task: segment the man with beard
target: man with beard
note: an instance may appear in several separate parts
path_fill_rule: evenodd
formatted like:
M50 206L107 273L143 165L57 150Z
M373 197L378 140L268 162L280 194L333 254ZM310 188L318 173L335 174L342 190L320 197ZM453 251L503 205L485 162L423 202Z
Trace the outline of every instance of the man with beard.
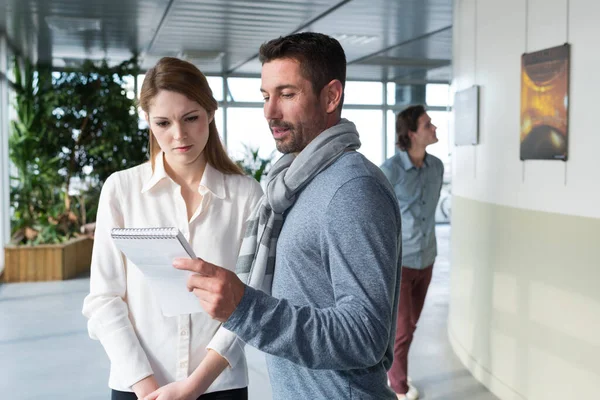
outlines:
M393 189L381 171L356 150L360 145L358 133L353 123L341 117L346 70L345 54L339 42L323 34L299 33L269 41L261 46L262 78L261 92L264 98L264 113L278 148L284 155L273 167L268 175L266 193L250 218L236 267L237 275L203 260L175 260L174 267L198 273L189 279L188 286L195 293L206 312L247 343L266 352L274 399L396 399L386 382L386 371L391 367L400 276L401 244L401 223L399 210Z

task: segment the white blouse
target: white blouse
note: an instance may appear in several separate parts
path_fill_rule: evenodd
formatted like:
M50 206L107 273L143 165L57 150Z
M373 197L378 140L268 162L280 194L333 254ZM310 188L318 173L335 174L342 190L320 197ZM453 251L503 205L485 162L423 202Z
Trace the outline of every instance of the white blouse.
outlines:
M110 237L110 230L115 227L139 228L173 226L178 228L190 243L197 257L233 271L244 234L246 220L262 195L262 190L258 182L248 176L223 174L207 164L198 191L204 197L189 222L181 188L166 174L162 152L156 157L154 174L149 163L112 174L103 185L99 203L91 268L90 293L84 300L83 313L88 319L89 336L100 341L111 361L109 385L113 390L132 391L130 386L153 373L160 386L186 378L201 362L210 348L226 358L230 365L214 382L206 392L247 387L247 370L242 341L204 313L198 313L169 317L164 316L141 271L121 254Z

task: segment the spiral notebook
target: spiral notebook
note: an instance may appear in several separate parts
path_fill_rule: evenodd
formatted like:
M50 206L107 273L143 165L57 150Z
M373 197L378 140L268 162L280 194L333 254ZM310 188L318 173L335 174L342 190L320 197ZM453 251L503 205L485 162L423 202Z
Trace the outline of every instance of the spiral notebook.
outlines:
M203 311L198 300L195 295L187 290L187 278L193 273L176 269L172 265L174 258L196 258L191 246L180 231L172 226L163 228L115 228L110 232L115 243L131 263L138 267L148 281L151 290L159 302L163 315L172 316L194 313Z

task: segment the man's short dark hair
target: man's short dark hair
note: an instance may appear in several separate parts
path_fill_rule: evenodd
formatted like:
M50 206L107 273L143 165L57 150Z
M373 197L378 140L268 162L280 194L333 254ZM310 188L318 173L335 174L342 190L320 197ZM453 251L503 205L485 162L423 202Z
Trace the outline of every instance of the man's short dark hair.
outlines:
M406 108L397 115L396 124L396 144L403 152L411 148L411 140L409 135L409 131L416 132L418 128L418 121L421 116L426 113L426 111L423 105L416 105Z
M309 32L302 32L271 40L261 45L259 52L259 59L262 65L274 60L289 58L299 62L301 71L304 77L311 82L314 93L318 96L324 86L335 79L339 80L344 88L346 77L346 59L344 50L337 40L324 34ZM343 99L339 106L341 109Z

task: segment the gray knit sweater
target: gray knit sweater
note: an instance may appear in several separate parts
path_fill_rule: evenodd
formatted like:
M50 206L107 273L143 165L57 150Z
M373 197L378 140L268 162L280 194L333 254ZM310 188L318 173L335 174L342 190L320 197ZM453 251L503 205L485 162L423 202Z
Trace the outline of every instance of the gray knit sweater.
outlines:
M380 170L357 152L348 152L312 180L303 190L286 216L277 245L275 271L271 296L248 287L237 309L224 325L246 342L266 353L274 399L396 399L386 382L386 371L391 366L400 278L401 228L400 214L393 190Z

